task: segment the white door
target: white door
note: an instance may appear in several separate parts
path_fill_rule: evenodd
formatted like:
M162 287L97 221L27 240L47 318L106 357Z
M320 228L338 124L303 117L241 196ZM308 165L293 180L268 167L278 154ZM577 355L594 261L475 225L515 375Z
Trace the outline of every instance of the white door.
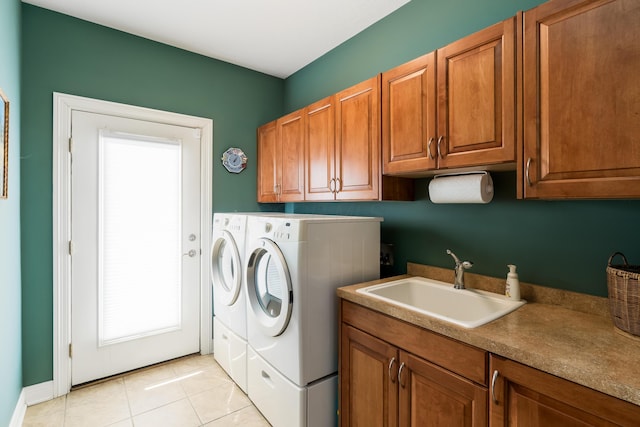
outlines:
M199 351L200 288L200 136L197 129L73 110L72 114L71 183L71 296L72 385L78 384Z

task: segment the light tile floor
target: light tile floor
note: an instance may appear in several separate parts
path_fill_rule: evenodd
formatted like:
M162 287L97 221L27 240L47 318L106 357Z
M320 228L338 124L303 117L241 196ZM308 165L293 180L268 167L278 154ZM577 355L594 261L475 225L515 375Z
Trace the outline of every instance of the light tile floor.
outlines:
M184 358L97 384L75 390L60 398L28 407L22 427L174 427L221 427L225 426L266 427L270 426L248 398L215 361L212 355L197 355Z

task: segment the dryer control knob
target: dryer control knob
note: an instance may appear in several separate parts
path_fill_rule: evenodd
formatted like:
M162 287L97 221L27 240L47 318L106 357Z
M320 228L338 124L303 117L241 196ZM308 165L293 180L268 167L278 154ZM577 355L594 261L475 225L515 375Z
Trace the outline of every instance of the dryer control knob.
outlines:
M270 232L272 228L272 224L268 223L265 223L265 232Z

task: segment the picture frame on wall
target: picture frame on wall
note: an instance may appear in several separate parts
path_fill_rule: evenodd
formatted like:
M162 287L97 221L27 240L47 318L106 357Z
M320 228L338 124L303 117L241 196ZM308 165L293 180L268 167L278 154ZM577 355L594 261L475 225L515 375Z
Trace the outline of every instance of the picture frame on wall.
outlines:
M3 138L0 142L0 199L4 199L8 198L8 161L9 139L9 100L0 87L0 134Z

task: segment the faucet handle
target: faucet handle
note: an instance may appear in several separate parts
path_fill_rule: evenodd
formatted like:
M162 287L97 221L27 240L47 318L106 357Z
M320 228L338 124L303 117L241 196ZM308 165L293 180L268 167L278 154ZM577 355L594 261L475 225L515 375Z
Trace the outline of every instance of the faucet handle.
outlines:
M461 264L464 269L468 269L472 267L473 266L473 262L469 261L465 261L461 263Z
M455 265L459 265L461 262L457 256L449 249L447 249L446 252L449 256L450 254L454 260L454 262L457 264Z

